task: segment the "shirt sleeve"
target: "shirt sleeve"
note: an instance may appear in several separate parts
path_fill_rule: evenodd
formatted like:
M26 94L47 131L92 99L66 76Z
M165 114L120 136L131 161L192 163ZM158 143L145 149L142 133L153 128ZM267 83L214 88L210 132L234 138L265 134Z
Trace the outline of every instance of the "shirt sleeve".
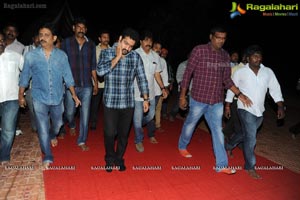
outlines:
M107 51L103 50L102 51L99 57L99 61L97 65L97 74L100 76L102 76L106 75L106 74L111 72L111 60L113 60L109 57L109 53Z
M68 61L67 55L66 54L63 58L64 60L63 62L65 67L63 67L64 71L63 72L63 78L67 88L68 88L75 85L75 84L72 73L70 65Z
M22 66L22 71L20 75L19 84L20 88L21 87L27 88L29 84L29 81L31 77L30 68L30 57L28 55L30 54L26 54L25 56L24 63Z
M233 97L236 95L229 89L227 89L225 101L226 102L232 103L233 99ZM232 80L234 84L238 87L238 78L239 74L238 76L239 72L238 74L237 72L232 75Z
M137 83L139 87L140 91L142 95L146 94L149 95L149 91L147 78L146 77L144 68L143 63L141 58L139 57L137 61L138 63L138 65L136 69L137 81Z
M269 71L269 75L270 79L268 87L269 88L269 92L272 97L274 101L275 102L284 101L284 99L283 99L280 85L274 73L270 68Z

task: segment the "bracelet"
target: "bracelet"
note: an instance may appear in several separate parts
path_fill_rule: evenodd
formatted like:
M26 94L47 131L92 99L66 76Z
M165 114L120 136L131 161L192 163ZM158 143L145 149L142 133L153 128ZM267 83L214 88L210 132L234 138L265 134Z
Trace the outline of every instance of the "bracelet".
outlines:
M150 102L150 99L148 98L146 99L143 100L149 102Z
M162 90L166 89L166 87L161 87L161 91Z
M243 92L239 92L236 96L238 98L242 93Z

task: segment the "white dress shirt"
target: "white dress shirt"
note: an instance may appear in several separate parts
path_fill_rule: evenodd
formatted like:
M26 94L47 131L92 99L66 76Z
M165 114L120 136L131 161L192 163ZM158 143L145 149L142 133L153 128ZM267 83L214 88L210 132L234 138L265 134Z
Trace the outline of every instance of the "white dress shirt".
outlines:
M233 74L232 78L235 84L243 94L250 98L253 104L251 107L244 107L243 103L239 99L237 103L239 109L243 109L249 112L258 117L262 116L265 109L264 106L266 94L268 90L270 94L275 102L283 101L281 89L278 81L274 73L270 68L266 67L262 64L261 65L257 75L250 69L249 64L246 64L245 67L240 68ZM225 101L228 102L232 102L233 96L234 98L234 93L228 89Z
M24 60L22 55L13 51L5 49L5 50L0 56L0 103L7 101L13 100L17 100L18 98L19 85L18 87L19 80L19 74L23 67Z
M156 72L160 72L159 73L162 71L160 62L160 58L158 54L152 50L147 54L145 52L140 46L139 48L135 50L141 56L144 66L146 77L148 82L149 92L149 98L150 100L154 99L155 95L155 85L154 85L156 81L154 76ZM143 101L137 82L136 78L135 77L134 84L135 100L138 101Z
M164 86L167 87L169 83L168 82L169 78L168 80L168 72L166 60L162 57L160 57L160 62L162 71L160 73ZM155 96L158 96L162 94L162 91L158 83L157 82L156 80L155 82Z

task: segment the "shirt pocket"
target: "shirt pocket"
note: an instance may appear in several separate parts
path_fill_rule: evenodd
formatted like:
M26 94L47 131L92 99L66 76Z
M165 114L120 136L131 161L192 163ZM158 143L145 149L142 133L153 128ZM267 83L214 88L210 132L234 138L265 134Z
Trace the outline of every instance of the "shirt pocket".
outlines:
M15 70L19 68L18 67L17 62L13 61L8 61L7 63L6 70L7 68L7 72L12 73L16 73L17 71Z

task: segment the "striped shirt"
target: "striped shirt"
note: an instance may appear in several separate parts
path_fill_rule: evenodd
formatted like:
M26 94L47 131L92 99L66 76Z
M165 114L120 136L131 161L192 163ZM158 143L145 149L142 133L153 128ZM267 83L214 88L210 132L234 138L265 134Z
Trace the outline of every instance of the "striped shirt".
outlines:
M208 44L196 46L192 51L188 61L187 67L184 74L183 79L180 85L182 89L183 88L188 88L189 84L192 78L191 97L197 101L207 104L212 104L219 103L224 101L224 88L227 89L231 88L234 84L231 78L231 74L230 59L229 54L223 49L218 50L220 51L215 51L209 42Z
M92 70L96 70L96 47L93 41L87 39L86 37L86 42L83 44L81 48L80 47L77 41L74 36L64 39L61 48L63 50L67 53L69 62L70 64L75 83L75 87L92 87Z
M112 48L104 49L101 53L99 58L99 62L97 66L97 74L100 76L104 76L105 85L104 88L104 95L103 102L105 106L109 108L117 109L134 108L134 80L136 77L139 87L141 95L149 94L149 90L144 68L142 60L138 53L134 50L128 53L125 57L120 59L116 66L113 69L111 66L111 62L116 56L116 43Z

